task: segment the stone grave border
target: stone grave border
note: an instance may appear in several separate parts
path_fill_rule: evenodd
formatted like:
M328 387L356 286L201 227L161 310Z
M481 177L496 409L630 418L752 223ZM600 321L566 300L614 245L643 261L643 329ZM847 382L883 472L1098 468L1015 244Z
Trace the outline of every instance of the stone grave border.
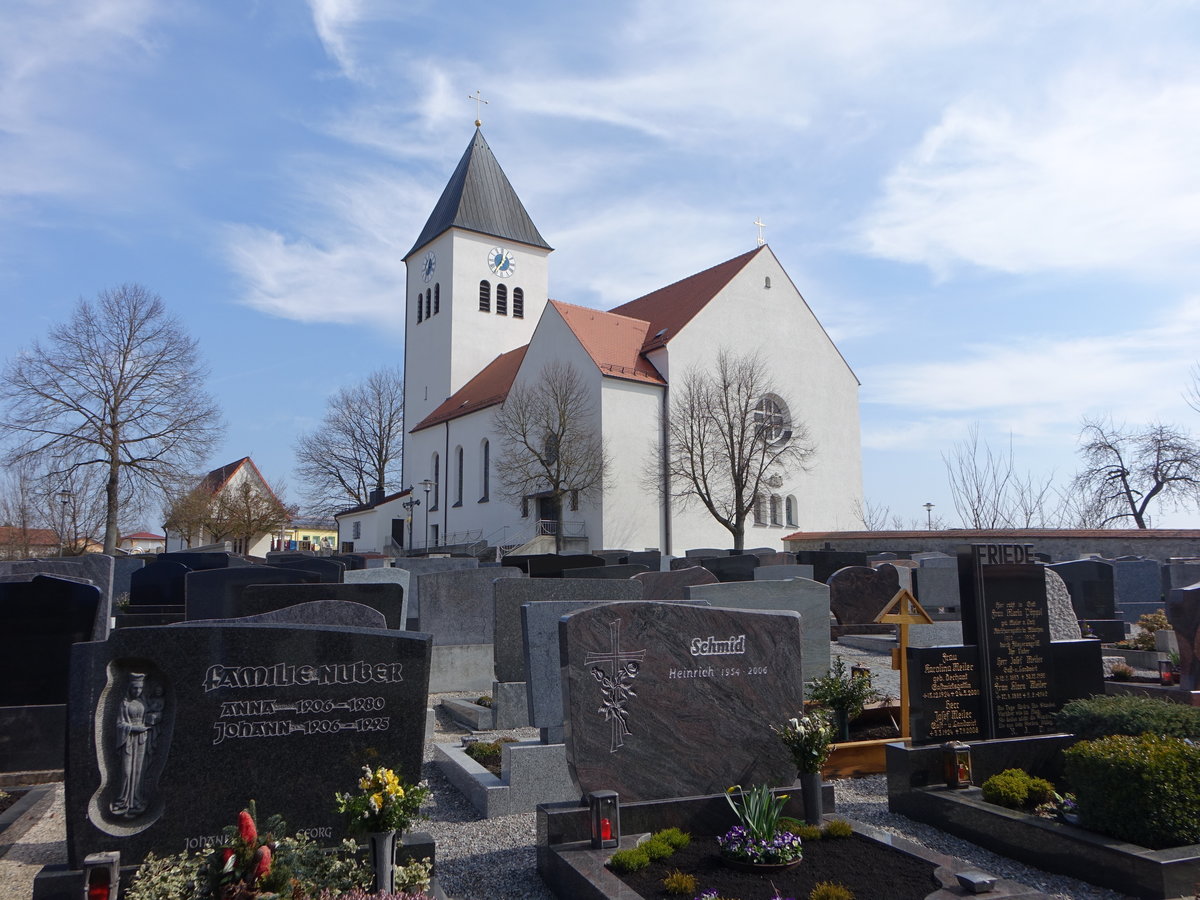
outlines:
M504 777L498 777L469 756L462 744L440 743L434 744L435 760L442 773L485 819L533 811L539 804L559 801L576 804L580 795L568 776L565 744L545 745L536 740L501 744L501 770ZM557 773L560 777L556 785L550 777Z

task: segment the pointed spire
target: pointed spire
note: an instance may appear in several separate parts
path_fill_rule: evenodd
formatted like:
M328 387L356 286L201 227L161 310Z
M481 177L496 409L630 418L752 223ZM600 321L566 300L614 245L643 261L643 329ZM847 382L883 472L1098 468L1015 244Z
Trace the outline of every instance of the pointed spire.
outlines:
M537 247L552 249L543 239L478 128L415 243L405 258L451 227L455 227Z

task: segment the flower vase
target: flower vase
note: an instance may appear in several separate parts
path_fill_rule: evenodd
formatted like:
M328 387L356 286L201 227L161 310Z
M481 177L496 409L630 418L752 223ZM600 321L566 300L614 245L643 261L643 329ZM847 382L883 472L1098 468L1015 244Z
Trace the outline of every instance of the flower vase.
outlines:
M811 773L807 772L802 772L797 775L802 791L805 823L809 825L820 825L822 821L823 810L822 791L822 777L820 772Z
M397 832L393 831L373 832L368 834L373 869L375 877L375 891L382 893L394 893L394 863Z
M841 743L850 742L850 717L847 711L843 710L836 710L833 717L833 721L836 737L836 742Z

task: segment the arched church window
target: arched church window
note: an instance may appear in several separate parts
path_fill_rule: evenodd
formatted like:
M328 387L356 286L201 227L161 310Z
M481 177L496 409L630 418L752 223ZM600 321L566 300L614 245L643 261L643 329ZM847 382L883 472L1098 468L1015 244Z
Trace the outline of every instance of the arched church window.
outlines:
M456 448L455 498L454 507L461 507L462 503L464 474L464 454L461 445Z
M775 525L782 525L781 510L781 499L779 495L771 495L769 500L770 518L770 524Z
M523 318L523 305L524 297L522 288L517 287L513 289L512 296L512 316L515 318Z
M768 445L778 445L791 438L790 421L790 415L782 399L775 395L769 394L763 396L757 403L754 413L754 423L759 434Z
M756 494L753 500L753 521L755 525L766 525L764 513L762 497Z
M481 475L482 493L479 502L489 502L490 486L490 445L488 439L483 439L481 446L481 460L482 468Z
M440 283L435 283L433 297L433 313L438 314L440 310Z
M440 479L440 461L439 454L434 453L432 459L432 480L434 483L432 487L432 496L429 508L430 512L439 508Z
M486 312L490 312L491 304L491 287L490 282L485 279L480 281L479 288L479 311Z
M419 323L423 321L423 298L422 294L418 292L416 299L417 322Z
M498 284L496 288L496 315L508 315L507 298L507 287L503 284Z
M426 289L425 296L425 315L427 319L431 316L431 291L428 289Z
M789 495L785 501L785 520L787 525L794 527L797 525L796 510L797 505L795 496Z

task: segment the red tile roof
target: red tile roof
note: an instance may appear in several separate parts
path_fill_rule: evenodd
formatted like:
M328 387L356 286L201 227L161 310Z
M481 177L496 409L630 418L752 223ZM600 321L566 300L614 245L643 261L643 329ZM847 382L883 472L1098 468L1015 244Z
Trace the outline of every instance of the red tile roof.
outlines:
M529 345L524 345L497 357L455 393L434 410L412 429L412 433L496 404L502 403L506 398Z
M165 540L164 536L145 532L139 532L119 537L119 541L134 540L138 540L161 541Z
M663 385L667 383L654 367L640 352L646 340L650 326L646 321L553 300L549 303L557 310L573 333L603 374L614 377Z
M666 344L758 253L765 249L765 244L739 256L615 308L609 312L649 322L647 337L641 349L646 352Z
M0 526L0 546L10 547L25 544L38 547L55 546L60 542L57 533L49 529L30 528L24 529L17 526Z
M213 470L202 478L197 488L207 491L211 494L216 495L226 486L236 473L240 469L245 465L249 466L257 476L262 487L270 496L280 502L266 480L250 457L244 457L231 463Z

